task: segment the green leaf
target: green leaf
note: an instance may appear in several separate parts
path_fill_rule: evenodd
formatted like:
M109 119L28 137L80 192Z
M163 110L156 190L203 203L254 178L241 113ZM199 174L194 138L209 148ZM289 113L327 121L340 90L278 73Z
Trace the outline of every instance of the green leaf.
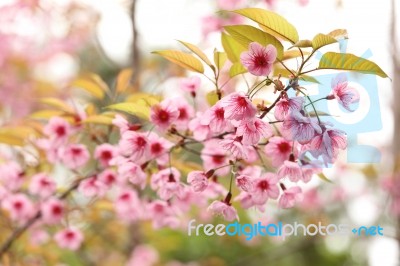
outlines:
M182 52L183 51L169 50L164 50L160 51L155 51L151 53L159 55L172 62L188 70L200 73L204 73L204 68L202 63L197 58L190 54Z
M306 75L302 75L298 78L301 80L303 80L307 82L320 84L320 82L318 80L311 76Z
M300 40L296 42L293 46L288 49L290 49L294 47L303 48L307 48L312 47L312 42L309 40Z
M234 25L232 26L225 26L224 29L238 42L247 48L251 42L256 42L264 46L266 46L269 44L273 45L277 50L277 58L282 60L283 54L283 46L281 42L273 36L263 31L252 26L246 25Z
M232 11L236 13L246 17L258 23L262 29L271 34L277 37L287 40L293 44L295 44L299 39L298 33L295 27L284 18L276 13L266 10L258 8L247 8L234 11Z
M108 109L125 112L126 113L133 115L146 120L149 120L150 114L150 108L148 105L139 103L122 102L122 103L115 104L105 107Z
M57 98L49 97L45 97L47 98L42 98L38 101L40 102L47 105L55 108L59 110L63 111L67 113L75 113L74 109L67 104L63 101Z
M335 38L329 35L322 34L318 34L313 38L312 43L313 50L317 50L324 46L334 43L338 42L337 41Z
M186 47L195 54L204 62L209 66L210 66L211 68L212 64L208 58L197 46L193 45L193 44L178 40L178 41Z
M237 62L233 64L230 69L229 74L231 78L237 75L242 74L247 72L247 70L241 63Z
M222 33L221 36L221 42L225 52L226 52L228 58L232 63L239 62L240 60L240 55L242 52L247 50L247 47L244 46L238 42L231 36L227 35L226 33Z
M78 78L72 82L71 86L83 89L96 98L100 100L104 99L105 93L106 91L110 91L107 85L101 78L101 77L96 74L88 74Z
M225 64L227 59L227 54L224 52L219 52L216 50L214 50L214 62L216 65L218 70L221 70Z
M329 52L324 54L320 60L318 69L326 69L343 70L354 71L366 74L370 74L377 75L384 78L388 77L386 73L375 63L366 59L350 54Z

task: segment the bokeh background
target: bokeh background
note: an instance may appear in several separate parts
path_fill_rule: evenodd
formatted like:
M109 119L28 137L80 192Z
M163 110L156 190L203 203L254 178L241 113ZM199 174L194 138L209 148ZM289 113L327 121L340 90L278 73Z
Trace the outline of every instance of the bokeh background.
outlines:
M384 227L385 237L293 237L288 239L260 238L248 242L242 237L188 237L186 230L155 230L148 224L122 225L112 217L99 215L95 208L89 211L91 217L88 237L83 248L78 252L57 250L53 252L42 246L29 246L26 263L34 265L123 265L127 261L136 266L140 258L158 265L377 265L399 265L398 219L400 214L398 200L400 192L396 190L400 149L400 79L400 39L400 22L396 21L400 11L400 4L395 0L323 0L298 1L294 0L244 1L241 5L272 9L281 14L296 26L302 39L310 39L317 33L326 33L338 28L348 29L349 38L348 45L334 48L374 60L392 79L376 78L379 106L371 106L370 94L364 93L356 113L343 113L333 105L331 110L341 122L355 125L363 119L368 108L380 108L380 117L370 121L379 127L357 135L357 142L375 147L381 156L377 163L348 163L345 153L335 166L323 172L333 183L317 180L308 184L304 203L289 211L278 210L272 203L264 213L249 209L243 221L299 222L308 223L322 221L332 223L345 223L356 226L380 225ZM37 99L43 96L71 98L78 93L67 86L72 79L84 73L93 72L98 74L109 84L114 84L117 72L130 66L141 78L140 90L169 94L179 93L170 77L180 77L186 73L151 54L154 50L174 48L183 49L175 40L182 40L197 44L209 54L220 45L219 34L221 23L231 23L221 18L217 1L209 0L0 0L0 87L1 123L6 126L18 123L19 119L40 108ZM316 87L310 89L310 93L318 91Z

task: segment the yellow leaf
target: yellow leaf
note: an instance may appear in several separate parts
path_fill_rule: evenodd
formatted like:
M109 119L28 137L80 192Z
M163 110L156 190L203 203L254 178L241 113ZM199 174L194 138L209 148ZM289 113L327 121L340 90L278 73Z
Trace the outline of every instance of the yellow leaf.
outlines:
M200 73L204 73L204 68L201 62L196 58L193 55L179 51L171 50L165 50L161 51L155 51L151 53L157 54L178 65L188 70Z
M225 26L224 29L238 42L247 48L251 42L256 42L264 46L266 46L269 44L273 45L277 50L277 58L280 59L283 57L283 46L280 41L273 36L263 31L252 26L246 25L234 25L232 26Z
M218 70L221 70L224 66L226 62L227 58L227 54L224 52L219 52L216 50L214 50L214 62L216 65Z
M218 101L218 96L215 90L213 91L211 91L207 93L206 98L209 105L211 106L215 105Z
M109 91L109 89L107 85L98 75L94 74L88 74L86 75L81 77L72 82L71 86L75 87L80 88L86 91L96 98L100 100L104 98L105 94L105 92Z
M0 143L6 144L14 146L24 146L25 142L24 139L18 137L13 135L1 133L0 131Z
M240 60L240 54L248 49L244 46L238 42L231 36L228 35L222 32L221 37L221 42L225 52L226 52L228 58L232 63L239 62Z
M38 101L40 102L47 105L51 106L59 110L61 110L67 113L75 113L74 109L67 104L63 101L59 99L50 97L46 98L42 98Z
M271 34L280 38L287 40L292 43L295 44L299 39L298 33L295 27L291 24L283 17L273 12L266 10L258 8L247 8L234 11L232 11L236 13L246 17L254 21L259 24L262 29Z
M377 75L384 78L388 77L386 73L375 63L369 60L356 56L352 54L340 53L329 52L324 54L320 60L318 69L324 69L345 70L359 72L361 73Z
M300 51L296 50L292 50L288 51L285 51L283 57L282 61L283 61L295 58L302 56L301 55ZM309 55L311 53L304 51L303 52L304 57L305 55Z
M112 117L105 115L94 115L85 119L83 122L84 123L98 124L111 125L112 123L113 117Z
M233 64L230 69L229 73L230 77L233 77L237 75L242 74L247 72L247 70L241 63L237 62Z
M126 98L125 102L140 102L148 104L150 106L152 106L159 103L161 100L161 96L147 93L143 92L137 92L139 93L135 93Z
M309 40L300 40L296 42L293 46L288 49L291 49L293 47L305 48L312 47L312 42Z
M53 117L57 116L61 116L65 114L65 112L64 111L56 110L42 110L35 112L30 115L29 117L35 119L45 119L47 120Z
M321 173L320 173L319 172L318 177L324 181L331 183L334 183L332 181L325 176L325 174Z
M118 75L116 83L116 91L119 93L121 93L125 91L130 85L130 80L132 76L133 72L133 69L131 68L128 68L121 70Z
M149 120L150 114L150 106L149 106L145 103L142 104L138 102L133 103L129 102L125 102L121 103L115 104L105 107L112 110L121 111L138 117L147 120Z
M193 45L193 44L178 40L181 43L191 51L195 54L204 62L211 67L212 65L212 64L208 58L197 46Z
M331 36L323 34L318 34L313 38L312 43L313 50L317 50L324 46L337 42L337 40Z
M338 40L339 39L348 39L348 35L347 30L343 29L336 29L326 35L328 35Z

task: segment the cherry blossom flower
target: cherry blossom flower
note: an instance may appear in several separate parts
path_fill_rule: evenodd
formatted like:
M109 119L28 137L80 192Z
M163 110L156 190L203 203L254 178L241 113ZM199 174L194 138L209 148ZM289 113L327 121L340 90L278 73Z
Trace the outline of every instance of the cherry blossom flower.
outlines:
M170 98L166 100L166 104L170 106L172 106L178 110L178 116L173 123L179 131L180 130L186 130L188 126L189 120L194 116L194 112L193 107L188 104L186 100L182 97L173 97L175 98Z
M310 145L310 150L311 154L315 157L322 156L324 160L328 162L332 162L338 155L340 149L344 150L347 146L347 144L345 132L335 129L323 127L323 132L317 135L311 140Z
M297 202L301 201L303 197L301 188L297 186L296 186L284 190L280 198L279 199L279 207L282 208L292 208L295 204Z
M191 76L193 77L186 78L181 80L180 84L180 88L185 91L190 92L193 97L197 96L196 95L196 91L200 88L201 80L198 76Z
M276 136L269 138L268 143L265 147L264 151L267 156L271 159L271 162L274 167L277 167L281 165L285 160L289 159L289 157L292 151L292 142L289 141L281 137Z
M290 112L295 111L293 110L299 111L302 109L304 102L304 97L296 97L290 98L286 97L282 97L277 103L275 107L274 115L277 120L282 121L283 121Z
M217 3L220 9L227 10L232 10L237 8L241 6L244 2L244 0L217 0Z
M123 190L119 192L115 201L114 202L114 208L119 218L125 221L135 221L139 219L143 216L143 211L141 207L142 205L136 191L131 189L123 189Z
M149 203L147 207L149 215L152 221L153 228L158 229L164 227L176 228L179 226L180 222L177 216L177 213L175 209L170 205L167 202L159 200L156 200L150 203Z
M211 203L207 210L211 212L214 215L222 215L226 221L230 221L239 220L236 209L234 207L227 203L222 201L218 201L216 200Z
M244 159L248 158L248 151L242 142L242 136L236 136L232 134L228 134L230 135L225 136L224 140L221 140L219 143L221 147L225 150L230 152L235 158L240 158Z
M54 193L56 189L56 185L55 181L50 178L47 174L43 173L39 173L31 177L31 180L29 186L29 191L31 194L40 196L42 198L46 198L53 194Z
M267 123L258 118L255 118L251 120L242 120L238 127L237 128L236 135L238 136L242 136L242 143L245 145L256 145L259 141L261 137L267 138L272 136L273 132L271 126Z
M113 125L117 126L119 128L120 132L121 135L128 130L135 131L139 130L141 127L141 125L139 124L131 124L122 116L118 114L117 114L113 120L112 121Z
M202 171L193 171L188 174L187 181L191 186L194 192L201 192L205 190L207 188L208 184L208 178L206 174Z
M174 144L164 138L160 137L156 134L154 133L150 133L148 138L149 140L149 159L154 159L156 160L158 164L163 165L167 164L168 160L168 151L173 145Z
M31 200L25 195L21 193L17 193L19 194L12 194L7 196L2 202L2 207L10 213L10 216L13 221L17 221L21 223L28 220L29 219L35 215L36 211L34 206Z
M117 175L113 169L105 169L105 170L99 173L97 179L102 183L108 188L111 188L117 181Z
M47 200L41 204L41 212L42 216L41 217L45 224L55 224L59 223L62 219L64 215L65 211L65 207L63 202L55 198L52 198Z
M81 144L69 144L69 145L59 150L59 157L64 165L70 169L75 169L85 165L87 163L90 158L90 154L85 145Z
M52 117L44 128L43 130L44 134L48 136L54 143L61 144L65 143L72 132L72 129L70 124L64 119L60 117Z
M342 73L333 78L331 86L332 86L332 91L330 95L328 95L327 99L337 99L340 105L341 105L347 110L351 112L353 111L350 107L350 105L354 103L358 103L360 99L360 96L358 92L355 88L349 86L348 83L347 79L346 74Z
M242 208L247 209L254 207L256 207L259 211L264 212L265 210L264 204L259 204L254 201L254 197L252 193L248 193L248 192L243 191L233 200L241 202L240 203Z
M297 141L301 144L305 144L311 141L312 138L317 134L321 134L322 130L317 121L313 118L303 116L300 112L296 111L292 111L286 118L283 124L283 135L289 139Z
M179 111L176 106L172 105L171 105L170 101L165 100L159 104L154 105L151 109L150 115L150 119L151 121L159 130L164 131L174 123L178 118L180 114Z
M227 167L219 168L228 164L228 157L226 153L222 150L220 149L219 142L216 140L211 140L206 142L205 141L204 147L201 151L201 158L203 162L203 168L207 171L211 170L212 169L220 168L215 171L215 174L221 176L228 174L230 169Z
M135 132L131 131L125 131L127 132L123 133L119 142L119 149L122 155L126 156L130 156L131 161L136 161L142 158L147 158L149 153L149 143L148 139L145 134Z
M253 190L254 188L254 184L253 179L251 176L245 175L240 175L236 177L236 183L237 187L238 187L242 190L248 192Z
M299 164L295 162L287 160L283 163L283 164L278 170L277 174L279 178L281 178L288 177L292 182L296 182L299 181L300 178L302 178L303 173L301 168Z
M181 197L183 190L183 185L180 181L180 172L176 168L172 167L168 168L162 170L157 173L153 174L151 178L151 188L156 190L161 199L168 200L175 196Z
M143 245L140 245L136 246L131 255L128 262L127 262L126 266L152 266L156 264L159 259L159 256L156 250L151 246L142 244Z
M84 239L82 234L81 231L76 228L72 227L68 228L67 228L60 231L55 234L54 239L59 247L62 248L66 249L75 250L79 249L83 240Z
M118 168L119 179L119 183L122 184L126 183L126 180L128 180L132 183L139 186L143 190L146 185L146 180L147 176L143 171L140 166L130 161L123 164L121 164Z
M269 198L276 199L279 197L278 179L276 175L271 173L266 173L261 176L261 177L254 180L254 188L252 192L252 195L254 203L258 205L265 204Z
M24 181L25 177L24 173L20 165L16 162L12 161L9 161L5 163L0 165L0 179L5 187L9 190L11 191L15 191L21 188L22 185Z
M96 197L94 196L100 197L104 196L105 193L107 188L105 184L98 180L96 176L92 176L92 177L86 179L80 182L78 189L79 192L81 193L86 197Z
M229 121L224 117L225 112L224 108L221 106L220 102L219 102L212 107L206 111L202 117L201 123L204 125L208 125L211 131L215 133L221 133L225 131L229 130Z
M265 76L269 75L272 70L273 63L275 62L277 55L277 51L275 47L270 44L266 47L263 46L256 42L249 43L249 50L242 53L240 57L241 62L246 69L252 74L256 76Z
M211 134L211 132L209 126L207 125L202 124L203 116L204 114L200 112L196 112L196 117L189 122L189 128L193 133L193 138L198 141L203 141L208 138Z
M257 112L257 110L248 97L242 92L235 92L223 98L219 103L225 110L224 115L226 119L231 119L239 121L253 118Z
M96 147L95 151L94 152L94 158L98 160L99 160L100 164L102 167L106 167L110 166L110 162L112 158L113 158L117 155L117 151L115 147L113 145L106 143L105 143Z

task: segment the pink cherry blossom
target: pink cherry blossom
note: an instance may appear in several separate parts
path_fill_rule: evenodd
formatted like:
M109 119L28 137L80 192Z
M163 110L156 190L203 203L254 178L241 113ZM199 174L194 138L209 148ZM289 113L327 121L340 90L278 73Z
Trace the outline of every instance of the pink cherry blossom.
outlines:
M254 197L252 193L248 193L248 192L243 191L233 200L241 202L240 203L242 208L247 209L254 207L260 211L263 212L265 211L264 203L260 204L259 204L254 201Z
M208 178L206 174L202 171L193 171L188 174L187 181L191 186L194 192L201 192L205 190L207 188L208 184Z
M156 200L148 204L147 209L148 207L148 212L151 219L152 220L153 228L158 229L164 227L176 228L179 226L180 222L177 216L177 212L176 211L171 205L164 201L158 200Z
M152 266L156 264L159 259L159 256L156 249L155 250L152 246L148 245L141 244L141 245L136 246L132 253L130 258L126 266Z
M48 136L53 141L58 144L60 144L65 143L67 139L70 135L72 131L71 125L64 119L60 117L52 117L44 128L43 130L44 134Z
M40 196L42 198L46 198L53 194L55 192L56 188L56 184L54 180L50 178L47 174L43 173L39 173L31 177L31 180L29 186L29 191L31 194Z
M248 192L253 190L254 186L254 182L252 177L247 175L240 175L236 177L236 183L237 187L238 187L242 190Z
M332 90L331 94L327 97L327 99L331 99L336 98L341 105L347 110L351 112L352 110L351 111L350 105L354 103L358 103L360 99L360 96L358 92L355 88L349 86L348 83L347 79L346 74L342 73L338 75L332 81Z
M292 208L295 204L297 202L301 201L303 197L301 188L297 186L284 190L279 200L279 207L282 208Z
M279 168L277 174L279 178L281 178L288 177L292 182L296 182L300 180L298 179L301 179L303 174L302 170L299 164L298 163L287 160L286 160L283 165Z
M55 234L54 239L59 247L62 248L66 249L75 250L79 249L84 238L81 232L81 231L76 228L72 227L68 228L67 228L60 231Z
M222 19L216 16L212 15L208 16L206 16L201 19L202 31L203 37L206 38L210 33L218 31L221 31L224 23Z
M243 0L217 0L217 3L220 9L227 10L232 10L237 8L241 6L245 1Z
M153 174L151 178L151 185L152 189L157 190L157 194L159 195L161 199L165 200L169 200L174 196L180 197L183 192L183 185L180 181L181 174L176 168L172 167L168 168L162 170L157 173Z
M220 149L218 140L211 140L204 143L204 147L201 151L201 158L203 162L203 168L207 171L224 166L228 164L228 158L226 152ZM229 167L224 167L215 171L215 174L221 176L225 175L230 171Z
M272 136L273 134L272 128L269 124L258 118L255 118L251 120L242 120L238 127L237 128L236 135L238 136L242 136L242 143L245 145L256 145L259 141L261 137L267 138Z
M281 165L285 160L289 159L289 157L292 151L292 142L289 141L281 137L276 137L269 138L268 143L265 147L264 151L267 156L271 159L271 162L274 167L277 167Z
M222 107L220 103L217 103L211 108L206 111L202 117L201 123L204 125L208 125L211 131L215 133L221 133L227 130L228 130L229 122L224 116L225 112L224 108Z
M182 79L180 83L180 88L185 91L190 92L193 97L197 96L196 95L196 91L200 88L201 80L198 76L193 76L191 77Z
M122 116L118 114L117 114L113 120L112 121L113 125L117 126L119 128L120 132L120 135L129 130L134 131L140 130L141 126L140 124L131 124Z
M148 138L149 140L149 154L150 158L148 159L155 159L159 165L164 165L168 163L168 151L173 145L173 143L169 141L164 138L160 137L156 134L154 133L150 133Z
M59 150L59 158L61 158L62 163L67 167L71 169L75 169L85 165L88 161L90 159L90 155L85 145L81 144L69 144L69 145Z
M111 188L117 181L117 175L113 169L106 169L99 173L97 178L99 182L103 183L107 188Z
M193 133L193 138L198 141L203 141L208 138L211 134L210 128L209 125L206 125L202 124L202 122L204 114L200 113L202 112L197 112L196 115L196 117L189 122L189 128Z
M7 196L2 202L2 207L10 213L10 216L13 221L23 222L26 221L34 216L36 212L35 208L31 200L25 195L21 193L17 193L19 194L12 194Z
M283 135L289 139L297 141L301 144L305 144L311 141L312 138L317 134L321 134L322 130L315 118L312 118L304 116L298 111L292 111L286 118L283 124Z
M248 151L242 142L242 136L236 136L232 134L230 134L226 136L225 137L223 141L222 139L219 143L221 148L231 153L233 157L238 158L244 159L248 158Z
M263 46L256 42L249 43L249 50L241 54L240 57L241 62L246 69L252 74L256 76L267 76L271 73L273 64L275 62L277 55L277 51L275 47L270 44L266 47Z
M131 189L122 189L124 190L120 191L116 198L114 202L114 208L119 218L125 221L135 221L139 219L143 216L143 211L141 207L142 205L136 191Z
M232 206L222 201L218 201L216 200L211 203L207 210L211 212L214 215L222 215L226 221L230 221L239 220L236 209Z
M109 164L112 158L114 158L117 154L116 148L112 145L107 143L105 143L98 146L97 146L94 152L94 158L98 160L99 160L100 164L103 167L107 167L111 165Z
M261 176L261 177L254 180L254 188L252 192L253 199L254 203L258 205L265 204L269 198L276 199L279 197L279 189L277 184L278 182L278 177L274 174L270 173L266 173Z
M59 223L62 219L65 213L65 206L63 202L55 198L52 198L47 200L41 204L41 217L45 224L55 224Z
M327 128L323 127L323 133L315 136L310 143L310 150L311 154L315 157L321 156L328 162L332 162L338 155L340 149L344 150L347 146L347 144L345 132L335 129Z
M145 158L148 156L149 152L149 141L146 135L142 133L139 133L131 131L127 131L123 133L119 142L119 149L122 155L126 156L130 156L131 161L136 161L144 157Z
M122 164L118 167L119 181L120 184L124 184L127 180L143 189L146 185L146 180L147 176L143 171L140 166L130 161L123 164Z
M107 188L105 184L98 180L96 176L92 176L92 177L85 179L79 183L78 191L84 195L86 197L96 197L94 196L100 197L104 196L105 192L106 192Z
M239 121L253 118L257 112L257 110L250 100L248 96L247 96L242 92L235 92L223 98L220 102L220 105L225 109L224 115L226 119L231 119Z
M304 97L296 97L290 98L286 97L282 97L275 106L275 108L274 115L277 120L282 121L283 121L288 114L294 110L300 111L302 109L304 102Z
M170 98L165 102L170 106L172 106L178 110L178 116L173 123L179 131L180 130L186 130L188 126L189 120L194 116L194 112L193 107L188 104L185 98L181 97L173 97L175 98Z
M5 188L6 188L11 191L15 191L21 188L25 178L25 175L20 165L16 162L12 161L7 162L0 165L0 179Z
M178 118L180 114L179 111L176 106L172 105L171 105L170 101L165 100L159 104L154 105L151 109L150 118L151 122L160 130L164 131L174 123Z

